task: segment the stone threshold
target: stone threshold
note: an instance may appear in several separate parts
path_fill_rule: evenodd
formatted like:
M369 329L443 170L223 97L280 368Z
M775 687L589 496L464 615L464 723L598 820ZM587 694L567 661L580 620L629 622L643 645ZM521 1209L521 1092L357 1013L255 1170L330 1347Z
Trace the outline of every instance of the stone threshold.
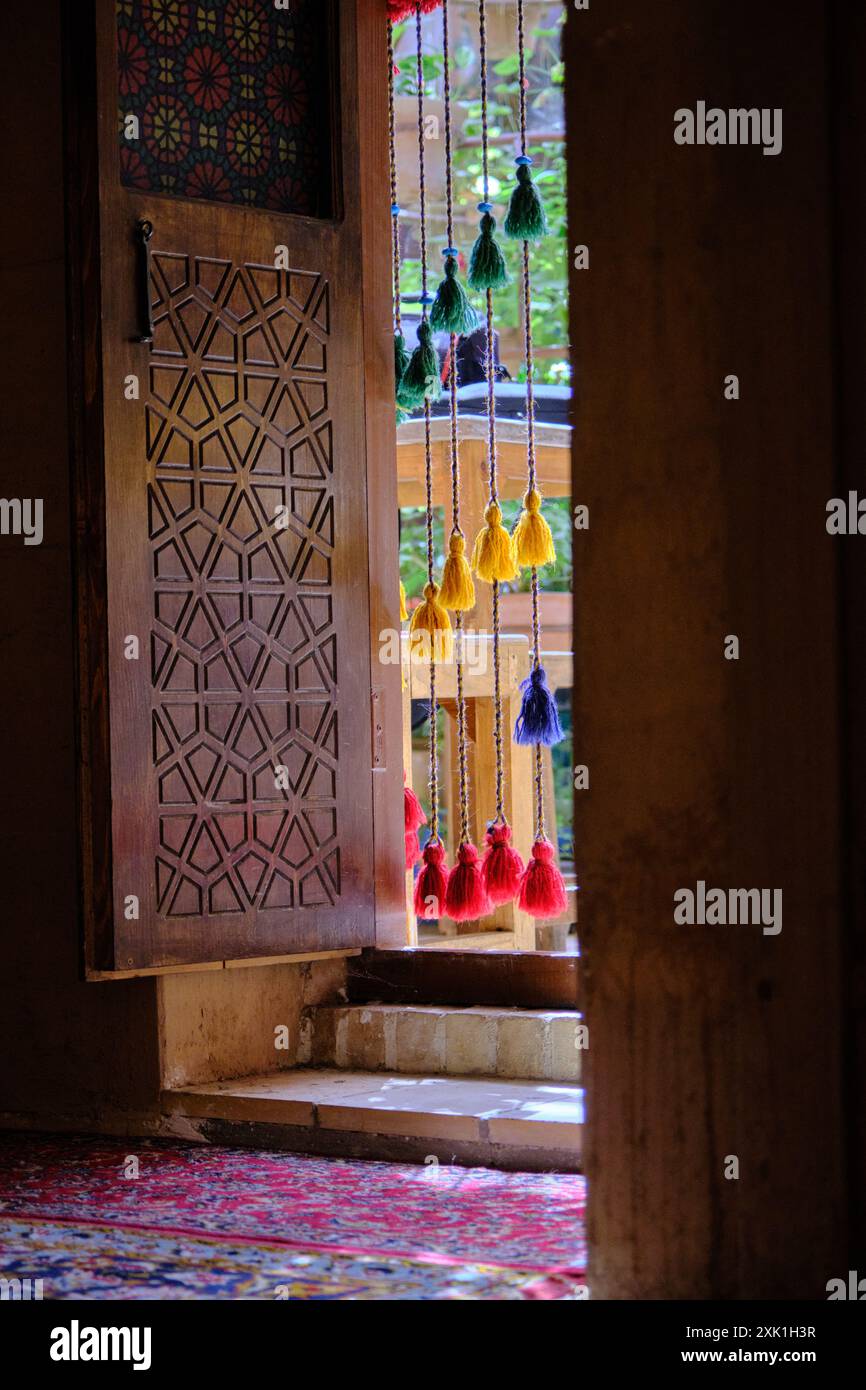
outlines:
M520 1079L576 1085L581 1081L581 1055L577 1045L580 1015L576 1012L508 1009L485 1006L465 1008L430 1005L366 1003L320 1005L311 1011L304 1055L300 1060L313 1066L427 1076Z
M163 1091L161 1107L179 1130L185 1125L210 1142L254 1144L303 1152L339 1154L404 1161L439 1161L534 1170L579 1171L584 1097L579 1086L548 1081L473 1077L432 1076L303 1068Z

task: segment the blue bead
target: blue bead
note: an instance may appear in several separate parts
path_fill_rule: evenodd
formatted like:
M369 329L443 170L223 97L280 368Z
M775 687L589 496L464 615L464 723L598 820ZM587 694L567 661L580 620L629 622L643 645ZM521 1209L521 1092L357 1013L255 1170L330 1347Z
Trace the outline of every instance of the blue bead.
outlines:
M397 203L391 205L391 215L396 216L400 215L402 209Z
M446 257L451 257L456 258L459 253L457 249L453 247L447 247L442 250L442 255Z
M515 164L518 166L531 166L533 162L532 158L527 155L522 154L515 159Z
M428 305L434 303L434 296L428 293L424 293L420 298L420 303L423 305Z
M493 209L493 205L487 201L478 202L477 210L482 213L490 213Z

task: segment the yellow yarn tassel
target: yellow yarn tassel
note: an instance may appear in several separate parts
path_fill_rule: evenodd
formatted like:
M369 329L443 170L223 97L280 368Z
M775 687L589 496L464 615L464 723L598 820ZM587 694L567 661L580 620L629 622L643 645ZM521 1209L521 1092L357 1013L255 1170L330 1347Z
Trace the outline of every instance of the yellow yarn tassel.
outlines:
M531 489L524 495L524 506L513 534L517 563L524 566L540 566L555 562L556 556L553 538L549 525L540 512L542 499L537 490Z
M449 615L440 600L439 586L429 583L424 586L423 600L413 612L410 627L410 653L412 661L440 662L452 660L453 651L453 632Z
M479 532L475 542L472 558L472 568L480 579L490 582L514 580L518 576L513 539L502 524L502 513L496 502L490 502L485 511L486 526Z
M439 598L441 603L448 609L455 611L467 611L473 608L476 602L474 586L470 569L465 556L465 538L458 532L452 532L449 544L449 554L445 561Z
M400 609L400 621L406 621L409 617L406 602L406 593L404 585L400 580L399 587Z

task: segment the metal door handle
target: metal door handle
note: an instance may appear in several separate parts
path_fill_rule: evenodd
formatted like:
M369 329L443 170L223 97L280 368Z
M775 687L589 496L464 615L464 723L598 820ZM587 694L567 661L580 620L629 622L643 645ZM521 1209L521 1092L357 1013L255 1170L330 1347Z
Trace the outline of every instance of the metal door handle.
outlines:
M151 276L151 260L150 243L154 230L152 222L143 218L137 223L136 234L138 245L138 284L139 330L136 340L141 343L151 343L153 339L153 326L150 282Z

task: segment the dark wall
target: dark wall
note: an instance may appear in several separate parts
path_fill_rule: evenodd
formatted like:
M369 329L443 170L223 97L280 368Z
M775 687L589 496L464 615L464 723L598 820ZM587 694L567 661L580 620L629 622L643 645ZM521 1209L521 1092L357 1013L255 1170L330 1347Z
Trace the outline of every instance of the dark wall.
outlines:
M67 377L64 194L60 4L50 2L5 14L2 40L4 71L0 91L2 217L0 221L0 461L0 497L44 499L44 539L40 546L24 546L21 536L0 536L0 756L4 790L0 820L2 907L0 1111L35 1117L94 1116L118 1107L145 1108L157 1095L156 985L151 979L85 985L80 976L81 937L76 869L76 768Z
M590 531L576 535L576 761L589 764L592 790L577 794L577 839L587 1013L591 1281L595 1297L825 1296L826 1281L846 1273L847 1143L842 975L847 958L840 838L845 824L849 725L842 723L845 638L840 567L846 546L862 567L865 541L832 539L825 530L826 503L838 490L837 171L831 128L836 95L827 81L835 42L825 6L816 2L609 0L584 12L569 7L567 48L571 242L590 246L590 269L571 273L572 339L578 376L574 500L590 505ZM776 157L750 146L677 146L674 112L703 100L710 106L783 108L783 148ZM756 926L675 925L673 893L700 880L710 887L783 889L783 928L771 937ZM739 375L740 400L724 400L724 377ZM739 636L740 660L724 660L724 638ZM739 1179L725 1178L727 1155L739 1159Z

